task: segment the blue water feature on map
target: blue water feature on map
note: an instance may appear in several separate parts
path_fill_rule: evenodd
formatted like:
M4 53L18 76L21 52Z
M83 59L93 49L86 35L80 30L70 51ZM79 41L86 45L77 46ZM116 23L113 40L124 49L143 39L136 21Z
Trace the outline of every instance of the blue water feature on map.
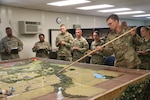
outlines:
M95 78L105 79L105 76L101 74L95 72L94 74L93 74Z

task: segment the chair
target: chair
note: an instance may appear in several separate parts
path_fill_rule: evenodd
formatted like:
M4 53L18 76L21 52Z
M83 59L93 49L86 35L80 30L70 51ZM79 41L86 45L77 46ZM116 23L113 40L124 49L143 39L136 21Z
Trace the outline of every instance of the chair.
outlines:
M115 57L113 56L109 56L107 57L106 57L104 61L104 65L114 66Z

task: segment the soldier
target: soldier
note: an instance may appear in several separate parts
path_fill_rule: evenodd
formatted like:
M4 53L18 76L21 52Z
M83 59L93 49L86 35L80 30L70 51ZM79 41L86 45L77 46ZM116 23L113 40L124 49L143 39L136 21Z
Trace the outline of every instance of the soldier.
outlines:
M59 60L72 61L71 49L73 41L74 40L72 36L68 31L67 33L66 27L63 23L61 26L60 24L61 32L59 35L58 33L58 37L57 35L55 43L56 47L58 47L57 55L57 59Z
M143 69L150 70L150 27L146 26L143 26L140 30L142 38L144 39L144 43L140 46L137 47L137 50L139 58L141 59L141 63L140 68Z
M33 48L32 49L33 52L36 52L36 57L49 58L49 53L51 49L50 43L45 41L44 38L45 40L45 35L43 34L39 34L39 40L41 41L36 42Z
M100 65L104 64L104 57L102 52L97 51L93 53L91 58L90 61L91 64L99 64ZM93 50L98 46L100 46L104 44L104 40L103 42L100 38L100 33L98 31L94 31L96 32L93 32L93 38L94 40L91 45L91 50Z
M20 58L19 53L22 49L23 51L23 44L20 39L14 36L13 37L12 30L10 27L6 27L6 30L7 36L2 39L0 43L0 49L1 55L1 59L4 60L16 59Z
M73 57L73 61L75 61L82 57L83 55L84 57L84 53L88 50L89 46L87 40L86 39L82 37L82 30L79 28L78 27L75 31L76 35L76 37L73 43L73 49L72 47ZM85 63L86 60L84 59L80 61L79 62Z
M109 56L113 54L114 52L115 58L115 66L118 67L132 68L136 68L141 62L137 55L137 54L134 48L134 45L141 45L143 42L139 35L137 34L136 33L134 29L133 31L128 34L127 34L124 36L109 44L103 48L102 46L98 46L97 49L98 50L102 51L105 55L105 56ZM107 38L107 42L113 39L130 30L129 28L125 28L120 26L119 23L119 17L117 15L113 14L109 16L106 21L107 21L109 27L112 31L108 34Z
M121 27L128 27L126 21L122 21L121 23Z

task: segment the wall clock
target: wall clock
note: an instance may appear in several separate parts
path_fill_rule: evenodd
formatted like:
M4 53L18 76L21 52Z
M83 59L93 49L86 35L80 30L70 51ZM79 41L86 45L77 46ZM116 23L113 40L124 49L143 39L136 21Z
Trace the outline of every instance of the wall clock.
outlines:
M60 24L62 20L60 19L62 18L58 17L56 19L56 23L59 24Z

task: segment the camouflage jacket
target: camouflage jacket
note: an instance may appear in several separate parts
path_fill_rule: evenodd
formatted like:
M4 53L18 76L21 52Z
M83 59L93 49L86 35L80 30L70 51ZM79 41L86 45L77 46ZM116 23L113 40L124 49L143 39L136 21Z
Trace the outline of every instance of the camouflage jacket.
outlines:
M3 38L0 43L0 49L2 61L3 60L15 59L19 58L19 56L18 51L19 53L22 49L23 51L23 45L22 41L18 38L14 36L13 36L10 38L6 36L6 37ZM6 48L8 50L6 53Z
M104 64L104 60L103 53L98 51L94 53L93 52L91 59L90 58L90 63L95 64ZM100 40L98 41L93 41L91 44L91 45L90 49L93 50L98 46L100 46L104 44L104 41Z
M58 50L57 55L60 56L67 56L71 57L71 50L72 44L74 39L70 33L67 32L64 34L61 33L59 34L58 35L56 38L55 44L57 48L58 46ZM65 45L60 45L59 43L60 41L64 41L65 43Z
M32 49L33 52L36 52L36 57L50 58L49 57L49 52L51 49L50 43L46 42L47 41L42 42L38 41L38 43L37 41Z
M88 50L89 46L87 40L85 38L81 37L80 39L75 38L75 40L73 42L73 48L74 46L80 48L77 50L72 50L73 54L73 61L74 61L82 57L83 55L84 57L85 52ZM83 62L84 62L84 61L83 60Z
M134 68L138 66L141 62L137 55L135 50L134 45L140 45L144 42L143 41L138 34L137 34L133 36L129 33L124 36L111 43L105 47L103 53L107 56L109 56L113 54L115 55L115 66L118 67ZM130 29L128 28L129 29L122 28L121 32L120 33L112 32L108 35L106 42L107 42L119 36L119 35L124 33L128 31Z
M149 52L145 55L139 54L138 53L139 59L140 57L141 63L140 68L145 69L146 69L150 70L150 39L147 41L144 40L144 43L140 46L138 46L136 50L139 51L144 51L142 50L147 51Z

